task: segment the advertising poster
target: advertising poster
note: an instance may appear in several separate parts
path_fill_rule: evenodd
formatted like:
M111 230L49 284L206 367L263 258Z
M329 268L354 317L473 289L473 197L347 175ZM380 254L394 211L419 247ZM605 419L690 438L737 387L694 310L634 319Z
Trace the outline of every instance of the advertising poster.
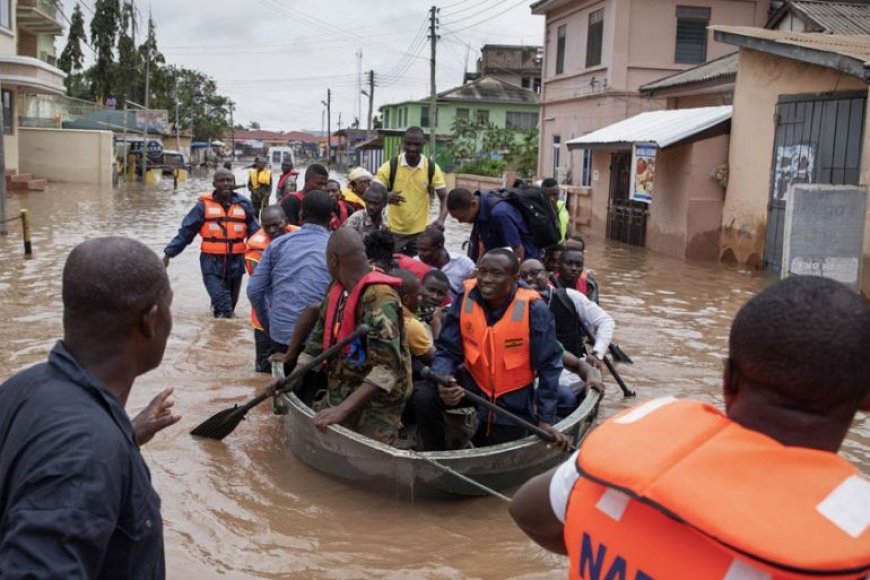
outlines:
M651 203L653 197L655 169L657 146L653 145L635 144L633 147L633 155L632 160L630 198L635 201L639 201L647 203Z
M778 146L776 153L773 174L773 200L779 200L784 199L788 186L794 183L813 183L815 172L815 144L797 144L796 145Z

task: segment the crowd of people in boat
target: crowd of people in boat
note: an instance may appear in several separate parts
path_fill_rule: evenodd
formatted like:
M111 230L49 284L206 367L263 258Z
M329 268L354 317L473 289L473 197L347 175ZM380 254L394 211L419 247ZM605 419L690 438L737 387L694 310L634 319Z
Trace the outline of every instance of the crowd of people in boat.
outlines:
M199 235L202 273L215 317L233 316L245 270L251 276L247 288L255 337L255 370L270 373L272 363L283 362L286 372L306 363L365 323L371 330L306 380L302 398L313 406L317 427L340 423L383 443L396 444L403 426L416 425L416 448L430 450L470 444L453 436L451 417L477 429L466 429L473 445L497 444L527 435L521 427L483 408L475 410L464 397L466 388L551 433L561 445L568 441L553 425L576 408L582 390L560 379L567 368L593 388L602 389L599 370L614 332L614 320L598 304L598 282L585 268L583 238L567 236L567 212L554 179L545 180L540 187L517 183L513 193L550 206L549 223L533 223L509 195L456 188L448 193L441 168L422 154L424 132L414 127L405 133L403 152L382 165L374 175L360 167L350 171L345 189L319 164L307 166L299 191L286 191L294 169L287 163L280 179L275 204L266 206L262 184L263 161L258 159L247 182L251 200L237 192L234 174L220 169L214 174L214 191L201 196L164 252L166 264ZM446 249L444 226L449 217L472 225L466 256ZM424 367L449 380L449 386L437 385L421 376ZM542 248L535 228L552 229L552 244ZM441 200L438 215L430 222L429 209L433 194ZM595 340L586 345L584 324Z

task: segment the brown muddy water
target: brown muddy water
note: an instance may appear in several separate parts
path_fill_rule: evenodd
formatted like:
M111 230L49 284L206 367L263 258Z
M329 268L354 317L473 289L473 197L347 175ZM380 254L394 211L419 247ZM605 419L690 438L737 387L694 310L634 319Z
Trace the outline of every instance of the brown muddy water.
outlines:
M268 383L268 377L252 373L253 341L246 298L240 299L236 320L212 320L199 272L196 246L192 246L170 264L169 274L175 293L173 312L175 323L162 366L136 381L128 407L132 416L166 385L174 386L181 423L158 435L144 450L157 489L162 496L169 578L205 578L563 578L567 561L536 548L514 528L503 503L493 498L411 502L377 494L322 475L296 460L283 445L280 421L262 404L224 442L196 441L187 432L214 412L247 399ZM634 366L619 366L624 378L638 393L637 402L669 394L720 403L720 377L730 321L741 304L771 281L767 276L710 263L688 263L625 246L590 239L586 261L601 282L602 305L617 321L616 339L635 361ZM84 239L110 234L136 237L160 253L208 180L194 180L173 192L171 182L144 189L139 185L108 191L80 186L51 185L49 191L9 195L8 216L25 207L32 213L34 258L23 260L20 230L15 222L0 243L3 266L0 272L0 379L43 359L61 333L60 275L67 252ZM859 416L842 453L870 471L870 419ZM624 400L612 379L601 411L604 417L636 401ZM452 219L448 225L450 246L457 251L465 233Z

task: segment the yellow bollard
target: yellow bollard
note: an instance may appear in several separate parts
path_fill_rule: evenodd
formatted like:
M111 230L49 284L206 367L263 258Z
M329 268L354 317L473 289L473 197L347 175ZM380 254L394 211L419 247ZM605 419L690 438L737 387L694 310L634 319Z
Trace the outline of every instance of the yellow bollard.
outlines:
M162 169L151 169L146 172L145 183L149 185L153 185L159 183L162 177Z
M29 217L29 209L20 209L20 215L22 226L22 230L24 245L24 252L26 258L32 256L31 231Z

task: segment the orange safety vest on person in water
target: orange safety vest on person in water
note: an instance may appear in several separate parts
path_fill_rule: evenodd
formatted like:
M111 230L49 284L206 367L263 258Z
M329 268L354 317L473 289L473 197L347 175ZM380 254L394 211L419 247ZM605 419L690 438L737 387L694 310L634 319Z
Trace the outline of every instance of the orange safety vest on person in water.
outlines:
M476 279L465 280L465 292L462 298L460 328L466 368L479 388L493 400L507 393L524 388L533 382L535 375L531 364L530 341L530 311L532 302L541 298L539 292L526 288L518 287L512 300L501 319L492 326L488 325L482 305L470 297L470 293L477 283Z
M569 497L563 538L570 558L571 579L637 578L696 579L862 578L870 574L870 484L853 465L831 452L785 445L756 431L742 427L708 404L665 398L651 401L623 412L595 429L582 445L577 462L578 478Z
M221 203L213 199L213 193L207 193L199 197L199 201L203 202L205 219L199 231L202 241L200 248L202 253L223 255L232 254L243 254L246 249L245 241L247 237L247 215L242 205L234 202L226 211Z
M253 275L254 269L261 259L263 253L272 241L262 228L253 235L248 238L246 245L247 247L244 261L246 270L249 276ZM251 317L252 325L255 329L264 330L256 315L254 308L252 306L251 311ZM285 231L289 233L299 229L299 226L287 225Z
M367 287L374 284L386 284L395 288L401 286L401 280L378 271L372 271L363 276L351 290L346 299L343 309L339 312L342 296L345 290L343 285L336 280L332 283L327 294L326 309L324 320L323 347L324 351L330 348L332 344L339 342L352 334L356 329L356 311L359 301ZM351 346L349 345L342 350L346 354L350 352Z

